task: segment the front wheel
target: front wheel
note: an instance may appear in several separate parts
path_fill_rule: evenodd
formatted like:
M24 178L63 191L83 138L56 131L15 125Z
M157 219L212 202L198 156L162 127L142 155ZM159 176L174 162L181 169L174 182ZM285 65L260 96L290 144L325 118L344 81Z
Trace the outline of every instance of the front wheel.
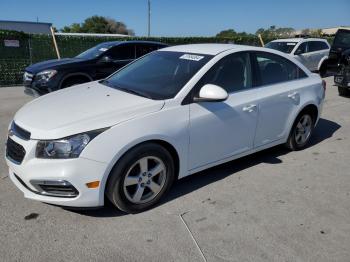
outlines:
M170 189L175 177L174 163L172 157L168 151L160 145L152 143L147 143L136 147L128 152L116 165L112 172L107 185L106 192L107 197L116 207L125 212L130 213L134 213L141 212L148 209L157 203L164 194Z
M315 121L315 120L312 115L308 112L302 112L297 118L293 126L287 142L286 145L289 149L294 150L300 150L304 148L307 144L309 141L314 129Z

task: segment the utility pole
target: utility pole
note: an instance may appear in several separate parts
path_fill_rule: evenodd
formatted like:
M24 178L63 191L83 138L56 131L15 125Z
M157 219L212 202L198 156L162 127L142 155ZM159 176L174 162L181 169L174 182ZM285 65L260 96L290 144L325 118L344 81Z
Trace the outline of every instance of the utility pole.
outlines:
M148 0L148 37L150 37L151 31L151 20L150 22L151 18L151 4L150 0Z

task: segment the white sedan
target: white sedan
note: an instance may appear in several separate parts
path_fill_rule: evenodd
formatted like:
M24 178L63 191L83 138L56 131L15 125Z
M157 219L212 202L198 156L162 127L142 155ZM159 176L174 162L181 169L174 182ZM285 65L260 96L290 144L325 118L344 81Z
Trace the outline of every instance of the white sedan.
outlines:
M278 51L256 47L225 44L197 44L169 47L153 52L131 63L104 80L82 84L41 97L27 104L18 111L10 125L6 151L6 159L11 180L28 198L61 206L92 207L104 205L105 195L117 208L130 213L143 211L157 203L170 188L174 180L234 159L280 144L286 144L291 150L299 150L306 146L319 119L325 95L325 85L318 75L312 73L297 61Z

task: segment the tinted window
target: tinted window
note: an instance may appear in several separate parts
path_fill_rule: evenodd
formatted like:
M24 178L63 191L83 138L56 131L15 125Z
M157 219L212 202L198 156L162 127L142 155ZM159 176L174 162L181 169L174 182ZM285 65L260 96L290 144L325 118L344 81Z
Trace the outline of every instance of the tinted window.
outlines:
M277 55L268 53L260 52L256 52L256 59L258 67L260 74L260 80L262 85L266 85L278 83L297 79L302 78L307 76L299 67L287 59Z
M135 59L135 46L133 45L127 44L129 45L124 45L113 47L107 54L114 60L128 60Z
M297 42L269 42L265 47L273 49L278 50L285 53L291 53L291 52L294 48L296 46Z
M310 41L308 44L308 52L312 52L321 50L328 49L328 47L326 43L319 41Z
M85 51L77 56L76 57L76 58L85 59L93 59L99 56L104 54L106 51L110 49L112 45L109 43L102 43Z
M166 99L173 98L193 76L201 68L210 60L212 56L199 54L191 54L179 52L156 51L147 55L132 63L131 63L102 82L101 83L111 87L154 99Z
M333 44L333 46L339 47L343 47L350 48L350 31L338 31L336 34Z
M225 89L229 93L233 92L247 89L252 87L251 67L250 62L250 58L249 53L245 52L243 53L238 53L229 55L225 57L216 63L205 75L199 82L197 85L200 88L206 84L214 84L219 86Z
M141 44L140 45L136 45L136 57L138 58L146 54L156 50L159 49L159 46L155 45Z
M295 53L302 54L308 52L307 49L307 44L308 43L304 42L302 43L301 43L295 52Z

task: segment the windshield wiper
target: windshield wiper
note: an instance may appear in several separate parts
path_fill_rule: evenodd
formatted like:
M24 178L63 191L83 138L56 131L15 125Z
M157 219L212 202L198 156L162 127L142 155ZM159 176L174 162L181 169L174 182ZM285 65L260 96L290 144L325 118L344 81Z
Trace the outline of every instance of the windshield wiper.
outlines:
M141 92L140 91L127 88L125 88L117 87L117 89L130 93L136 95L143 97L145 97L151 99L152 99L148 94Z
M154 99L151 96L145 93L140 91L127 88L114 85L113 85L106 79L102 79L104 80L100 80L99 83L103 84L112 88L113 88L129 93L143 97L151 99Z

